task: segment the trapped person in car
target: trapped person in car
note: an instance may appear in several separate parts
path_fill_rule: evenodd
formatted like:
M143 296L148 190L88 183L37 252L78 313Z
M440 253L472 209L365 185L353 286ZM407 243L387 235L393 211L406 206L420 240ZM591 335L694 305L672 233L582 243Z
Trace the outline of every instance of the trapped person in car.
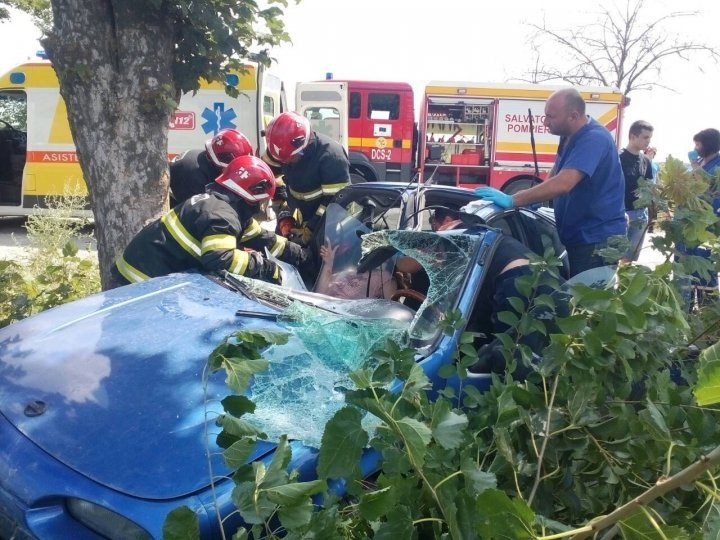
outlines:
M213 184L207 185L207 192L193 197L177 206L161 218L145 226L131 241L122 255L117 258L113 275L119 284L133 283L170 273L194 270L217 271L223 270L275 283L281 281L280 268L255 250L269 249L273 255L294 265L301 265L306 255L300 246L261 228L253 216L261 207L268 205L275 191L275 178L269 167L259 158L252 156L241 156L233 160Z
M320 248L320 254L322 265L314 291L320 293L344 299L377 298L383 298L390 299L397 290L397 284L394 277L393 266L393 260L383 264L379 267L368 272L357 272L357 262L360 258L359 244L355 246L349 246L342 242L334 246L327 241Z
M170 177L170 204L174 206L189 199L194 195L204 194L206 185L214 181L233 159L241 156L254 154L252 145L246 136L234 129L223 129L205 142L205 149L198 149L188 150L174 159L169 165Z
M552 200L559 237L567 250L571 276L607 264L596 251L606 247L609 237L626 235L627 227L625 216L625 184L615 141L609 131L594 119L586 115L585 102L579 92L573 88L565 88L552 93L546 102L544 124L552 134L561 136L555 163L547 179L540 184L511 195L490 187L477 188L474 193L504 208L512 208Z

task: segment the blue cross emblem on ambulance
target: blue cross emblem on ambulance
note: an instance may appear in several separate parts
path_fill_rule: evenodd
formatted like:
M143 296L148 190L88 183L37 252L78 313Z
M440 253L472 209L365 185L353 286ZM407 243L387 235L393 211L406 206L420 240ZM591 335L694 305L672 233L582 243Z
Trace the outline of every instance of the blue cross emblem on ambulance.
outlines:
M206 107L203 111L201 115L205 121L201 127L205 133L210 133L217 134L218 131L225 129L236 128L236 125L233 121L237 116L232 107L225 111L225 104L222 102L215 102L212 110Z

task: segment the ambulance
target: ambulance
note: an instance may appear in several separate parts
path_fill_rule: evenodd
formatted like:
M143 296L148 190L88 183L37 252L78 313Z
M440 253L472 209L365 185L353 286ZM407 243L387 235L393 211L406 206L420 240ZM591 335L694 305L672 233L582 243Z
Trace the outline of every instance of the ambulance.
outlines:
M57 77L49 61L23 64L0 76L0 215L26 215L46 206L46 197L86 190L69 126L65 102L60 95ZM262 131L271 118L288 109L282 81L259 65L247 64L244 73L227 73L225 83L204 83L198 92L183 95L169 125L168 157L173 157L189 149L202 148L206 140L223 128L236 128L247 136L259 153L265 152ZM224 91L227 84L239 91L238 97L232 97Z
M545 179L554 162L559 138L549 133L543 124L545 100L561 86L432 81L426 86L417 120L414 114L413 89L408 83L327 79L329 80L298 83L295 96L296 110L310 119L314 129L333 137L348 149L352 181L415 181L464 186L470 188L486 184L512 194ZM619 90L607 87L577 87L586 102L586 112L608 129L619 148L624 97Z

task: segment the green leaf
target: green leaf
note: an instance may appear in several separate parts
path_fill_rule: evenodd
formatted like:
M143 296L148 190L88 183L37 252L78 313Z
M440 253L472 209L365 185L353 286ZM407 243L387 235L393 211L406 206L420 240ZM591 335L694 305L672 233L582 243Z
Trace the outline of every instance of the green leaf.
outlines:
M74 257L78 252L78 248L74 241L69 241L62 247L62 253L64 257Z
M503 311L496 314L499 321L511 327L515 327L518 323L519 319L517 315L509 311Z
M637 272L632 278L632 280L628 286L624 293L625 300L637 306L643 303L647 298L649 294L648 279L646 275L641 272Z
M290 506L300 504L308 500L310 496L323 491L326 487L325 481L320 479L311 481L277 485L263 490L269 500L277 504Z
M511 297L506 299L517 313L523 313L526 309L525 302L521 299L517 297Z
M663 416L659 409L653 403L648 400L646 403L646 409L640 411L638 416L643 424L650 433L654 440L659 441L670 441L671 437L670 432Z
M449 378L453 376L457 373L457 367L453 364L446 364L441 366L438 370L438 376L444 379Z
M628 322L635 331L640 331L645 330L647 322L647 318L645 313L643 309L631 304L624 304L623 310L627 318Z
M354 407L345 407L335 413L331 420L327 423L322 437L317 469L320 477L325 479L330 478L345 478L356 477L359 473L359 461L363 450L367 444L369 439L367 434L361 425L362 413Z
M256 441L253 439L248 437L244 437L235 442L223 451L223 458L227 466L232 469L236 469L246 464L255 447Z
M228 413L238 418L247 413L253 413L256 407L255 403L245 396L235 395L228 396L221 401L224 410Z
M358 389L364 389L369 388L372 384L372 369L368 368L363 368L357 370L349 375L351 379Z
M163 540L200 540L200 530L198 517L196 513L186 506L182 506L171 511L167 516L163 525Z
M576 335L583 331L587 325L587 318L581 315L575 315L568 317L558 317L556 320L561 332L567 335Z
M431 439L431 431L429 427L415 419L407 417L397 421L396 424L404 442L406 450L413 459L417 467L423 464L426 451Z
M494 489L483 491L477 498L476 509L478 516L477 534L482 538L522 540L536 538L532 531L532 525L535 516L532 510L520 499L510 499L504 492Z
M659 532L653 525L644 513L638 512L632 516L619 522L618 525L624 540L687 540L689 537L687 532L680 527L663 525L658 519Z
M698 379L694 389L694 394L698 404L704 406L720 403L720 341L703 350L700 356L698 372Z
M594 329L599 339L604 343L606 343L614 339L617 332L617 318L615 314L606 312L602 314L599 322L595 329Z
M362 517L368 521L375 521L386 514L394 508L395 504L395 491L391 485L390 486L362 495L359 504L359 510Z
M248 540L249 536L249 531L242 527L236 530L236 531L231 538L233 539L231 540Z
M408 393L411 389L414 393L420 390L427 389L431 387L430 381L422 367L418 363L413 363L411 367L405 383L404 393Z
M513 451L509 432L507 428L495 427L494 432L496 445L499 453L511 466L515 466L514 462Z
M288 481L288 475L287 468L291 457L291 453L286 435L282 435L279 440L270 462L262 476L257 478L258 488L263 490L283 484Z
M707 518L703 523L702 534L702 540L720 540L720 507L717 503L712 505Z
M232 494L232 499L240 514L244 521L251 525L264 523L264 520L272 514L276 507L276 505L268 500L267 497L257 493L257 481L245 481L237 484L234 488ZM254 462L253 467L257 474L262 476L262 472L263 466L261 462Z
M223 363L227 375L225 383L238 394L243 394L246 390L250 380L253 375L266 370L269 364L267 360L262 359L256 360L240 360L236 358L229 358L225 357Z
M603 345L599 338L597 334L591 332L583 335L583 343L586 349L588 355L592 357L598 357L602 355L603 351Z
M292 506L281 506L278 510L278 516L283 526L290 531L301 527L305 527L311 520L315 508L311 499L308 498L300 503Z
M216 424L219 426L230 435L237 437L256 436L262 438L266 438L266 434L254 426L241 419L225 414L217 417Z
M465 430L468 424L468 418L463 414L458 414L450 410L450 404L445 400L439 400L435 405L433 413L432 424L432 435L435 441L441 446L446 449L454 449L459 447L462 443L465 437Z
M505 387L497 399L497 415L496 426L506 426L518 418L518 406L514 398L513 387Z
M461 470L465 478L466 490L472 495L478 495L489 489L493 489L497 487L497 480L496 475L485 471L481 470L473 460L464 460Z
M407 506L401 505L392 509L387 516L387 520L380 525L373 536L374 540L410 540L413 536L414 528L410 510Z

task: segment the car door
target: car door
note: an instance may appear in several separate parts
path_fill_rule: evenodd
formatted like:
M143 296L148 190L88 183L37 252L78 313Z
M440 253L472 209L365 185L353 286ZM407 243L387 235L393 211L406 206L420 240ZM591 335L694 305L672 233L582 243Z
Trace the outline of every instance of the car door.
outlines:
M567 253L559 238L554 221L548 213L524 208L520 208L492 215L488 220L488 225L497 228L519 240L535 253L543 255L548 244L552 246L556 256L562 261L561 274L566 280L569 275L569 267Z

